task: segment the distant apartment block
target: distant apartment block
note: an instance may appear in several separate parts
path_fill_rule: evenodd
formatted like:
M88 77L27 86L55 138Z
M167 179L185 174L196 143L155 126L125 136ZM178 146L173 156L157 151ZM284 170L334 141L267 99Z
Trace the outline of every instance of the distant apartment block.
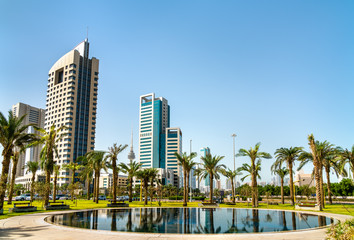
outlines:
M44 128L45 114L45 110L28 105L20 102L12 106L13 115L19 118L25 116L23 123L25 125L29 124L33 124L37 127ZM24 167L28 161L36 161L36 162L40 161L40 153L43 146L35 146L37 147L32 147L25 150L25 152L20 155L16 171L16 178L19 177L24 176L26 171ZM28 133L36 133L33 127L28 127Z
M46 105L45 130L48 131L53 124L57 129L61 126L67 126L66 135L58 144L59 156L54 159L57 164L61 165L76 161L77 157L85 155L89 151L94 150L95 141L97 103L99 71L99 60L93 57L89 59L89 43L86 39L69 52L59 59L51 68L48 75L48 83ZM66 183L70 183L72 179L71 174L69 170L61 169L58 183L60 186Z

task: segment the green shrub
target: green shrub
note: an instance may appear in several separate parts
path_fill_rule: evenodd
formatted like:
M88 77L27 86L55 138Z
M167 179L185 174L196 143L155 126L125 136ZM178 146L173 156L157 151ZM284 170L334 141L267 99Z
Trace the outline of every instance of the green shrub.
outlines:
M204 196L201 196L197 197L192 197L193 200L203 200L206 198Z
M167 199L172 200L182 200L183 198L183 196L177 196L179 197L175 196L172 196Z
M333 225L328 229L327 234L327 238L325 239L332 240L353 240L354 232L354 218L351 219L344 222L345 223L340 222L336 225Z

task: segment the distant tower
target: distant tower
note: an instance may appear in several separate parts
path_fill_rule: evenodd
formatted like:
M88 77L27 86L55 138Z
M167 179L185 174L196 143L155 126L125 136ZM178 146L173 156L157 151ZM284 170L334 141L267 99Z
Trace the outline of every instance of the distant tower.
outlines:
M131 138L131 147L130 151L128 155L128 159L132 162L135 158L135 154L133 150L133 131L132 129Z

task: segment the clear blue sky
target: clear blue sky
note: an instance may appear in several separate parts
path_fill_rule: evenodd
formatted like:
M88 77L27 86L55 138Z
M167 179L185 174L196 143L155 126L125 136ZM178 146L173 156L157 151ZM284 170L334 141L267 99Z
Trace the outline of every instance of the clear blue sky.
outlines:
M105 150L115 142L130 143L130 129L134 128L135 153L137 151L139 96L153 92L168 99L171 109L171 125L183 129L183 151L189 151L189 140L193 139L193 152L205 146L211 147L212 154L225 156L224 163L232 168L232 133L237 133L236 148L249 148L258 142L262 143L261 150L272 153L279 147L302 146L308 149L307 135L313 133L318 140L327 140L334 144L347 148L353 144L354 120L353 104L354 72L354 1L164 1L0 1L0 112L6 112L14 103L21 102L44 108L45 104L48 71L57 60L84 39L89 28L90 55L100 59L100 76L97 125L96 148ZM270 179L270 166L273 160L263 160L262 181ZM237 167L248 161L244 158L237 158ZM121 157L122 161L126 161L127 150Z

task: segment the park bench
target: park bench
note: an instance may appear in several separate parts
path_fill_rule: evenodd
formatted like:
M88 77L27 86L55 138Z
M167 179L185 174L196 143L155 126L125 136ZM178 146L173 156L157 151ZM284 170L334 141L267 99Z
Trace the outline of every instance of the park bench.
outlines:
M111 203L107 204L107 207L129 207L129 204L125 203L125 201L123 200L119 200L109 199L107 200Z
M65 204L64 201L49 201L47 206L44 206L45 210L55 210L70 209L70 206Z
M9 209L9 212L29 212L36 211L38 207L32 206L31 202L27 201L29 202L18 202L14 203L14 207Z
M199 203L198 206L201 207L205 207L212 208L219 207L219 204L214 202L215 203L212 203L208 201L202 201L202 203Z
M303 201L299 203L300 206L307 207L315 207L316 206L316 202L307 201Z
M316 202L304 201L300 202L298 203L300 204L295 205L295 209L302 210L317 210L319 211L320 209Z

